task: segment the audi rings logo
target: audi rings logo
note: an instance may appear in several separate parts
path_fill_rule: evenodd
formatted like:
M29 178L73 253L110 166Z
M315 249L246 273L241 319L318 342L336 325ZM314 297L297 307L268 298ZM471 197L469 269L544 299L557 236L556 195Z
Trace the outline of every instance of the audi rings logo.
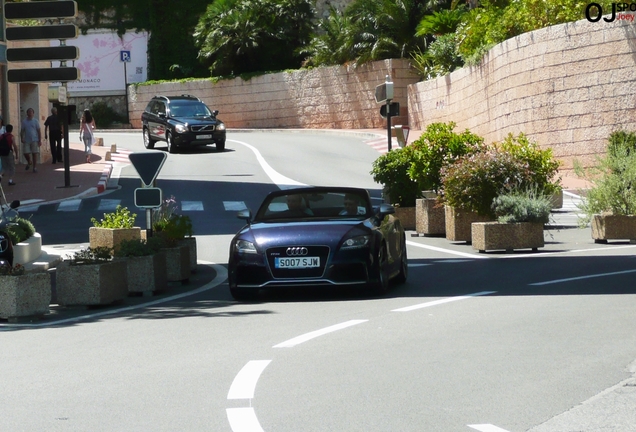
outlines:
M308 249L305 247L291 247L287 248L286 253L289 256L306 256L308 253Z

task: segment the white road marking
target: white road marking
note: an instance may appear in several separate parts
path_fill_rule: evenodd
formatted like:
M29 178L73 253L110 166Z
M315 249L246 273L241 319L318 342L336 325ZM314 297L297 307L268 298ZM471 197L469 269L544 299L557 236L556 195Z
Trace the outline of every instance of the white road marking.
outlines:
M227 396L227 400L242 399L253 399L255 390L256 384L261 374L271 361L272 360L256 360L254 361L249 361L239 372L234 379Z
M258 421L253 408L228 408L226 410L229 423L233 432L264 432Z
M265 172L272 181L275 184L281 189L289 189L291 188L309 186L306 184L301 183L289 178L282 175L273 169L265 160L259 151L254 147L244 142L235 140L229 140L229 141L238 143L243 145L249 148L255 155L259 163Z
M470 262L470 260L464 259L444 259L442 260L437 260L432 262L437 263L444 263L442 264L449 263L459 263Z
M409 269L411 267L420 267L433 265L431 264L408 264Z
M468 299L479 296L483 296L491 294L496 293L496 291L485 291L471 294L464 296L459 296L448 298L438 300L419 304L401 308L392 310L392 312L406 312L419 309L438 305L451 302Z
M223 204L226 211L239 211L247 209L247 207L243 201L223 201Z
M553 284L573 281L594 278L610 276L632 273L636 272L636 268L635 270L629 270L613 272L597 274L594 274L576 277L560 279L542 282L532 283L528 285L537 286Z
M97 210L106 211L112 211L116 210L117 205L121 204L121 200L115 199L101 199Z
M82 201L81 199L73 199L71 200L63 201L58 204L57 212L58 211L78 211Z
M182 201L181 204L181 210L184 211L202 211L204 210L203 203L200 201Z
M423 244L410 241L407 240L406 243L408 245L422 248L445 253L455 255L461 256L473 259L487 259L488 257L483 255L479 255L462 252L446 249L428 245Z
M508 432L508 431L490 424L479 424L475 425L468 425L468 427L478 430L482 432Z
M21 206L24 206L33 204L44 201L42 200L44 199L30 199L21 201L20 200Z
M352 326L363 323L369 320L351 320L346 322L321 329L316 331L310 332L305 334L291 339L276 345L272 348L290 348L307 341L329 333L343 329Z

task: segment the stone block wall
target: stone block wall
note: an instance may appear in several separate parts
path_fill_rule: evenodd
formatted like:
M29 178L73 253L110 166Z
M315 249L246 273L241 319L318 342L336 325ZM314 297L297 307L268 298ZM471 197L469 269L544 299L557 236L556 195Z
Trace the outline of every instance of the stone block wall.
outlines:
M543 147L552 147L555 156L563 161L562 172L569 176L575 159L586 165L593 165L597 154L604 154L609 134L613 131L623 129L636 130L636 27L632 22L621 21L593 23L583 20L542 29L512 38L494 47L486 55L479 66L463 68L444 77L411 85L408 90L409 112L409 124L412 130L421 130L433 122L457 122L457 130L468 129L484 137L489 142L502 140L508 133L524 132Z
M375 87L385 81L386 75L390 75L394 83L395 95L394 101L400 103L401 111L399 117L393 119L393 124L405 124L408 118L407 103L407 86L418 81L418 77L410 67L409 61L404 59L394 59L370 63L356 67L352 66L338 66L281 72L254 77L248 80L238 78L214 82L208 79L185 82L175 82L146 85L129 85L129 107L131 123L134 128L141 128L141 114L152 97L157 94L169 95L192 94L202 99L210 108L219 110L219 116L229 128L331 128L352 129L385 127L386 122L379 114L380 107L374 100Z

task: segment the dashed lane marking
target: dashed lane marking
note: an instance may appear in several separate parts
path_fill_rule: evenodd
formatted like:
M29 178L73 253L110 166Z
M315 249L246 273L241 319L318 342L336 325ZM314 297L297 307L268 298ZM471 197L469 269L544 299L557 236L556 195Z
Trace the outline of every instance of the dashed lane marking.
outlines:
M73 199L71 200L63 201L58 204L57 211L63 211L67 212L72 211L78 211L82 201L81 199Z
M264 370L272 360L254 360L248 362L239 372L234 379L230 388L227 398L228 400L243 399L253 399L255 391L256 384L260 376Z
M346 322L338 324L318 330L304 334L281 343L274 346L273 348L288 348L293 347L307 341L329 333L330 333L362 323L369 321L367 320L351 320Z
M182 211L202 211L204 210L203 203L202 201L182 201L181 203L181 207Z
M121 204L121 200L115 199L101 199L97 210L102 211L115 211L118 205Z
M243 201L223 201L223 204L226 211L239 211L247 209L247 207Z
M481 432L508 432L508 431L498 427L491 424L476 424L474 425L468 425L469 428L475 429Z
M428 307L435 306L456 301L469 299L475 297L489 295L497 292L495 291L483 291L463 296L459 296L447 298L429 302L423 303L401 308L395 309L391 312L407 312Z

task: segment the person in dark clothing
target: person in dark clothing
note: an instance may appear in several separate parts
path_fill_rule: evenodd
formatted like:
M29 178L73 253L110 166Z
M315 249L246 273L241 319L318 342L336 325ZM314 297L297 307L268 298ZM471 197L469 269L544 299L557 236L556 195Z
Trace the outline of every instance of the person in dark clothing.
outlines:
M57 113L57 108L52 108L51 115L46 120L44 124L45 126L45 139L49 139L50 146L52 157L52 163L54 164L58 161L63 163L62 152L62 142L61 142L63 131L63 127Z

